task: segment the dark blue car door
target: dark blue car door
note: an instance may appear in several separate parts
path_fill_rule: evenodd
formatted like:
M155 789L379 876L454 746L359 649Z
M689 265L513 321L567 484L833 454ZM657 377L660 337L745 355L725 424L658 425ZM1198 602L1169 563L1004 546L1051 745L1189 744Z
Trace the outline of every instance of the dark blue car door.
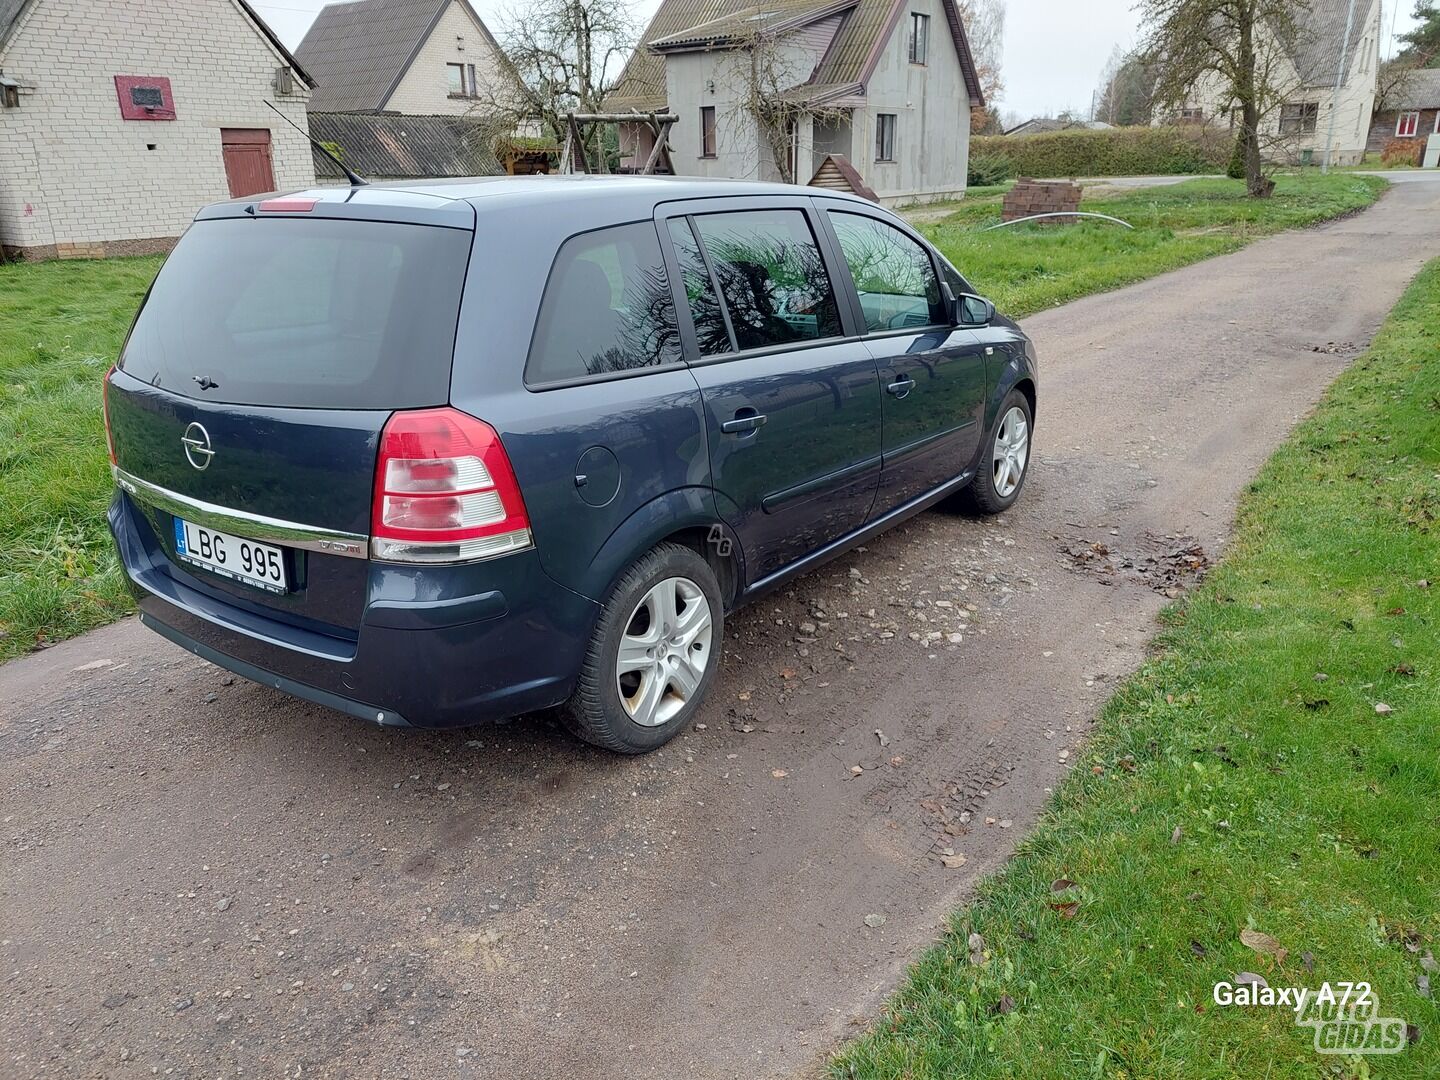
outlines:
M869 516L879 479L881 460L880 378L868 348L856 338L851 314L836 296L834 256L808 197L767 197L694 201L661 206L660 231L670 239L671 277L684 285L679 321L687 358L701 390L718 513L740 540L749 584L772 575L794 561L861 526Z
M841 285L864 329L866 343L878 366L883 395L883 468L873 513L875 517L956 478L972 468L981 437L987 382L985 344L974 331L953 326L931 252L920 240L891 219L856 203L817 199L845 265Z

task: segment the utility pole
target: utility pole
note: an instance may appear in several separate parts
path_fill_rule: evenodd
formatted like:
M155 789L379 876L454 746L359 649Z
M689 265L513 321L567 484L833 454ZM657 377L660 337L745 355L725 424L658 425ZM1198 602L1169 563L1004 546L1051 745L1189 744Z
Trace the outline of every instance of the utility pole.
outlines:
M1337 108L1340 91L1343 84L1348 56L1348 47L1355 14L1356 0L1349 0L1348 10L1344 34L1341 44L1340 57L1335 85L1330 104L1330 113L1325 150L1322 162L1322 174L1328 174L1330 166L1337 113Z

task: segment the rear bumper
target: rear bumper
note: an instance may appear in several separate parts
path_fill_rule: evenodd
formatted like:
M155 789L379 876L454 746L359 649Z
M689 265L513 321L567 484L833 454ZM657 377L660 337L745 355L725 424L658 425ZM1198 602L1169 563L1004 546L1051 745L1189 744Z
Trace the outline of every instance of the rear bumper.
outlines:
M164 553L147 518L124 493L118 493L107 515L129 586L145 625L199 656L241 676L374 723L430 728L468 726L554 706L570 696L599 608L594 602L558 585L544 573L534 550L467 567L413 567L370 562L364 613L358 630L331 634L241 608L175 566Z

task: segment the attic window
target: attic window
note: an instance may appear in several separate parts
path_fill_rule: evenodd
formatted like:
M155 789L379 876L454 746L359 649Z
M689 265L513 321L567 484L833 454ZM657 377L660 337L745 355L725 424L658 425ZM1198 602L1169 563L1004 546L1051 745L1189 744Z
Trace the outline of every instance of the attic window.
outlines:
M164 77L148 77L116 75L114 79L121 113L124 119L146 121L176 120L176 114L170 80Z

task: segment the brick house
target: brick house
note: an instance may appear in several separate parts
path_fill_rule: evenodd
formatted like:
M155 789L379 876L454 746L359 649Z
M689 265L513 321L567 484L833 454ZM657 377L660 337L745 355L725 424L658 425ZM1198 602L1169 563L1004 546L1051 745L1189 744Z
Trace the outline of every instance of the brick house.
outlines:
M315 183L307 139L265 106L269 101L303 129L311 79L245 0L185 0L184 4L136 3L131 0L0 0L0 250L9 257L94 257L167 251L203 203Z
M1429 137L1440 133L1440 69L1423 69L1410 72L1400 79L1395 89L1386 95L1390 99L1373 114L1366 151L1379 154L1393 140L1413 141L1416 161L1420 160L1421 149Z

